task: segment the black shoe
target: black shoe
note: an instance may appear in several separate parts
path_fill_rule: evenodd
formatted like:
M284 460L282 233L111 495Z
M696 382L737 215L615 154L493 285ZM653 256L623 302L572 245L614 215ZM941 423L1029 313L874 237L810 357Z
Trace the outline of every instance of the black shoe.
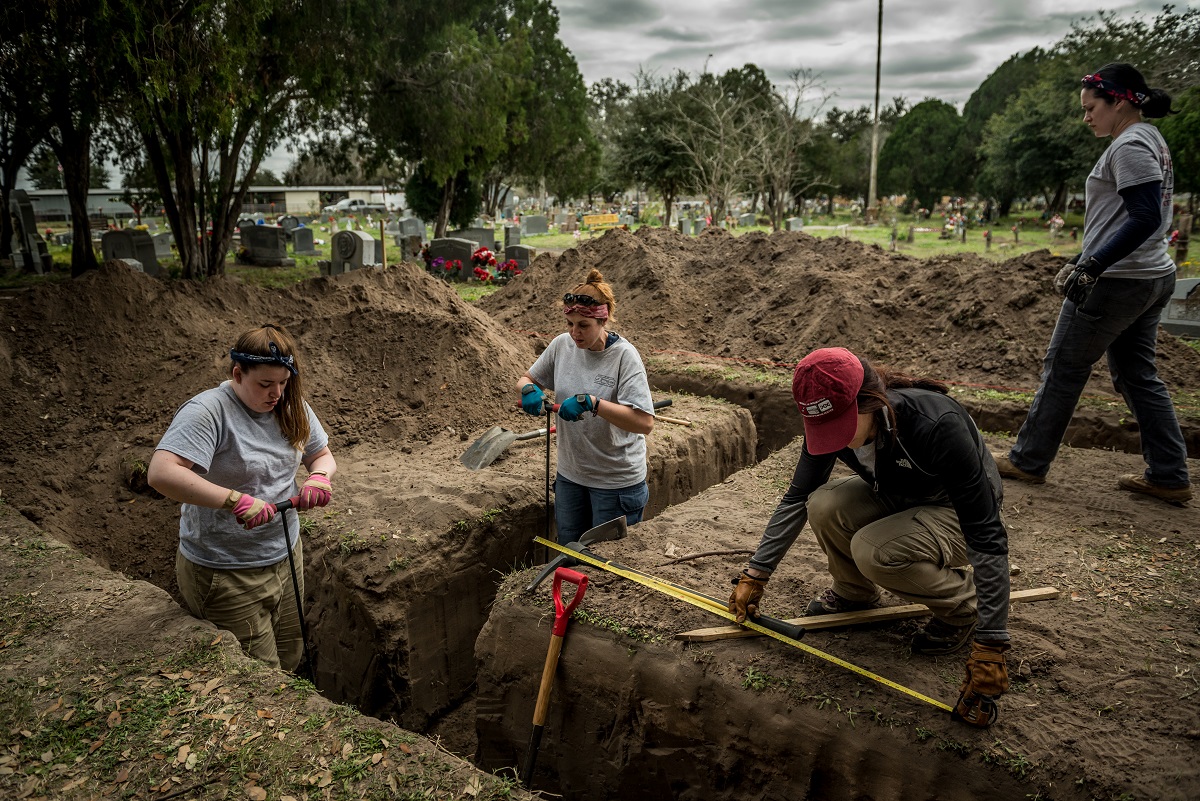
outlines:
M810 602L807 609L807 615L812 616L857 611L874 607L878 605L878 596L870 601L853 601L843 598L835 593L832 588L828 588L819 596Z
M941 655L953 653L964 647L970 640L976 628L976 622L960 626L950 624L937 618L932 618L921 631L914 635L911 646L913 653L925 655Z

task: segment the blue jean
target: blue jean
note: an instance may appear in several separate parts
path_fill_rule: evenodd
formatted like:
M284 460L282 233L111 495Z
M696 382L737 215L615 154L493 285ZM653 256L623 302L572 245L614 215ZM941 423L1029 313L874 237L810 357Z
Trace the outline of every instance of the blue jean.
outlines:
M1186 447L1170 396L1156 369L1156 343L1160 315L1174 290L1175 273L1157 279L1101 278L1082 307L1065 300L1045 356L1041 383L1009 457L1013 465L1026 472L1044 477L1057 453L1094 363L1105 353L1115 388L1124 398L1139 426L1142 454L1148 466L1144 479L1156 485L1173 489L1189 485Z
M645 480L629 487L617 489L590 488L570 481L556 474L555 487L555 518L557 529L557 540L561 544L577 541L586 530L622 516L630 526L640 522L649 497L649 491Z

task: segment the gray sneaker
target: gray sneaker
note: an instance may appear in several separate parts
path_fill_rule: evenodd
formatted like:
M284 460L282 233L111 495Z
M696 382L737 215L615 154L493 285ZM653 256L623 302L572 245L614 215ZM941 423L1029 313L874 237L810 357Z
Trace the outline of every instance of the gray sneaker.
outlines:
M1134 474L1127 474L1119 477L1118 482L1119 487L1128 491L1144 494L1172 503L1182 505L1193 499L1190 484L1179 488L1168 488L1153 484L1148 481L1142 476Z

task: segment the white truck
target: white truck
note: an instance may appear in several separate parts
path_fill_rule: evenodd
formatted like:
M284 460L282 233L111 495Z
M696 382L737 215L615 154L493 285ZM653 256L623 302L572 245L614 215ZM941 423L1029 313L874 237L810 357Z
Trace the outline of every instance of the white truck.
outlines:
M341 215L378 214L382 215L388 212L387 204L356 198L345 198L322 208L323 213Z

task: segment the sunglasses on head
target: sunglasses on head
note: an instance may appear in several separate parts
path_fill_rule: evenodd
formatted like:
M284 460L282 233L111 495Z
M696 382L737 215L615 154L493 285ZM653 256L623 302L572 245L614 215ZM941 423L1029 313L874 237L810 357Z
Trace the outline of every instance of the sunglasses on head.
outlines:
M604 301L596 299L589 295L570 293L566 293L563 297L564 304L570 306L574 305L593 306L604 305Z

